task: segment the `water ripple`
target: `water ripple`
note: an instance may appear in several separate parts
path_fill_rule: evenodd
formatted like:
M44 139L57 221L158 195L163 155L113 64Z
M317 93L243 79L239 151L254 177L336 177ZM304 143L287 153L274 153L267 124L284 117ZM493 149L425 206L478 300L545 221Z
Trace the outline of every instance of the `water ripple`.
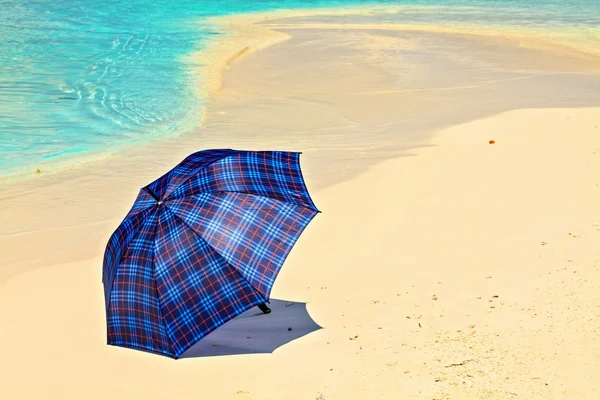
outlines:
M208 39L218 34L199 22L207 16L283 8L333 6L373 3L411 4L402 14L381 14L380 22L429 23L470 23L544 27L548 29L582 28L577 34L583 39L597 34L600 23L600 0L584 0L568 2L556 0L413 0L368 1L324 0L181 0L174 2L139 0L105 0L101 2L85 0L42 1L38 0L0 0L0 83L0 175L33 170L42 162L55 161L108 149L118 149L133 142L173 132L180 133L193 126L189 121L199 121L203 108L203 99L198 99L192 83L201 84L191 73L191 66L180 61L188 54L202 47Z

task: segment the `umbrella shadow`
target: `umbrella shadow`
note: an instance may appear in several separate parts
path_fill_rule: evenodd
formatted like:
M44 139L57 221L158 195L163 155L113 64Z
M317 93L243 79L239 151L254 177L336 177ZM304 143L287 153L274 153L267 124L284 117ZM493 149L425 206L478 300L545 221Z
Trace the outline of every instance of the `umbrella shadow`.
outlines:
M306 303L275 299L271 299L269 306L273 312L264 315L256 306L228 322L205 337L188 349L180 358L191 358L250 354L271 353L279 347L322 328L312 319L307 310Z

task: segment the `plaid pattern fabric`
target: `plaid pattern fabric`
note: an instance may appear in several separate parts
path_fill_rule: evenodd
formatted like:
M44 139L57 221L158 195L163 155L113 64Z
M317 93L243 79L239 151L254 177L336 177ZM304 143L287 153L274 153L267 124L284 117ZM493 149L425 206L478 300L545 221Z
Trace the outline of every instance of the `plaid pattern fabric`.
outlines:
M108 344L144 350L177 358L196 342L229 320L268 299L276 277L289 253L302 232L318 212L310 197L302 176L299 161L300 153L271 151L255 152L223 149L202 151L189 156L169 172L141 190L131 210L109 240L104 257L103 276L107 316Z

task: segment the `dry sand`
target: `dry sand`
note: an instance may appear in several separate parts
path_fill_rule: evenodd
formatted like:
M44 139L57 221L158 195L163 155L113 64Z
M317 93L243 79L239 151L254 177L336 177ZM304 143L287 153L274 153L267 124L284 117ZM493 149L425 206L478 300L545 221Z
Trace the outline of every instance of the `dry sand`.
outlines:
M213 102L203 128L194 134L139 147L85 166L54 174L45 172L26 182L1 187L0 201L0 399L173 399L206 397L216 399L595 399L600 397L600 217L600 85L598 61L586 56L519 46L515 39L422 30L388 30L354 27L311 25L297 18L286 29L284 21L268 21L282 34L268 39L278 43L233 65L214 86ZM282 346L272 354L250 354L175 360L106 345L101 268L104 244L133 202L138 190L197 149L224 146L238 148L272 148L304 151L302 162L314 200L322 211L294 248L274 288L272 297L307 303L308 312L323 329Z

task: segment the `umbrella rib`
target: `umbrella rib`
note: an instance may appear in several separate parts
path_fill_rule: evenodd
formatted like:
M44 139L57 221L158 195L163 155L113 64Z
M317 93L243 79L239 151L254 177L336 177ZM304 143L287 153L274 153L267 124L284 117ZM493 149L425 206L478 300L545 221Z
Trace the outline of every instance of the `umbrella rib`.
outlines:
M154 248L152 260L152 276L154 284L155 285L154 290L156 291L157 301L163 305L164 305L164 301L159 291L158 290L158 286L156 278L156 257L157 259L156 251L158 247L156 243L158 239L158 235L157 234L160 223L160 213L157 217L157 223L155 227L154 234ZM165 334L170 341L169 344L169 349L172 355L176 353L174 353L173 345L174 341L166 323L161 307L161 304L157 304L157 310L160 316L161 323L162 323Z
M109 284L107 293L108 297L106 300L106 309L108 309L110 305L110 301L112 296L112 287L122 261L124 257L127 252L126 248L120 255L118 260L113 261L115 267L114 273L110 282L104 282L105 278L104 273L104 266L103 269L103 284ZM129 245L139 234L141 230L141 226L135 233L128 242L126 247L130 246ZM137 215L139 213L149 213L150 209L144 209L133 215ZM127 216L124 220L128 220L131 216Z
M243 191L228 191L216 190L214 191L209 191L203 192L196 194L192 194L180 197L169 199L172 200L181 200L192 197L192 198L201 194L205 194L205 193L214 195L225 194L231 194L229 193L238 194L242 194L263 198L274 201L285 203L296 206L304 208L318 213L322 212L315 207L317 206L308 206L304 204L300 204L289 200L279 199L265 195L256 194Z
M130 210L126 216L127 217L133 216L139 214L139 213L148 211L151 207L155 206L156 204L154 201L146 206L136 211L132 211ZM145 187L140 190L141 191L143 191L143 193L150 194L147 190L143 190L145 189ZM137 203L137 198L136 201Z
M261 295L263 295L260 290L254 287L236 268L232 267L226 259L221 255L217 249L216 249L208 242L194 229L190 225L174 212L167 207L166 209L176 218L180 221L192 231L197 236L220 257L231 270L238 275L256 292Z
M122 222L120 226L122 225L124 221L129 219L129 217L131 217L143 212L144 213L148 213L152 210L148 208L144 209L131 215L128 215L126 219ZM120 265L123 258L126 252L127 251L124 251L116 262L117 268ZM130 242L134 240L140 232L141 228L141 226L135 233L135 234L130 240L127 245L128 247L130 243ZM115 270L115 275L117 271L118 270Z
M225 154L221 157L214 160L209 163L195 169L193 173L188 177L182 181L175 187L170 188L167 194L166 192L165 200L170 198L171 194L175 191L182 185L187 182L201 170L217 162L233 156L243 152L245 152L240 150L226 149L221 149L228 152L230 154Z
M145 212L150 211L148 210L156 204L151 204L134 212L130 212L125 216L127 217L131 217L139 214Z

